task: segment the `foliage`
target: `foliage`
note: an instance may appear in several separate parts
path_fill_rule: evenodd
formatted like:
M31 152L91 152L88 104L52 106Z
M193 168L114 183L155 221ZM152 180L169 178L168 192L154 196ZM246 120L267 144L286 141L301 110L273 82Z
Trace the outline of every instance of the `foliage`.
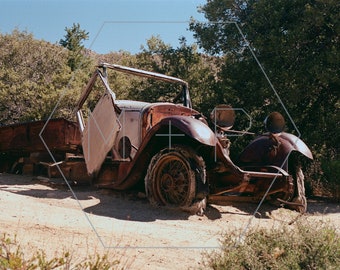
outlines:
M326 183L324 183L323 187L326 191L325 192L321 192L321 196L322 195L329 193L330 194L329 196L332 200L336 202L340 202L340 181L339 177L340 173L340 160L324 160L321 162L321 166L323 174L323 179L325 179Z
M199 53L195 45L187 45L185 38L181 37L179 47L173 48L165 43L157 37L152 36L147 42L146 47L142 47L142 52L136 55L138 67L143 69L150 70L160 73L179 78L189 83L191 97L194 108L206 114L214 108L214 79L217 71L218 61L214 61L215 59ZM147 83L143 81L136 84L134 90L131 92L133 96L139 96L145 100L156 101L171 101L180 90L177 86L161 83L156 83L149 80Z
M0 108L1 114L1 123L7 123L45 118L48 113L52 111L52 100L55 100L59 93L53 87L54 84L61 85L64 80L69 81L69 70L63 66L63 62L66 56L58 47L43 41L36 41L31 34L14 30L12 34L0 36L0 45L2 49L0 53L1 70L0 71L0 93L1 104Z
M222 246L221 251L211 253L205 255L205 269L280 269L337 269L340 262L340 237L336 229L325 223L313 224L304 220L299 220L296 226L288 225L281 225L270 230L266 229L251 230L241 239L237 232L226 234L221 241Z
M79 23L75 24L75 22L71 28L66 27L65 29L66 33L63 40L62 38L59 43L68 50L69 55L68 58L68 64L72 71L76 70L77 68L81 68L81 66L85 66L88 64L88 60L86 58L83 53L84 49L84 47L82 43L83 41L88 39L89 37L89 32L85 32L87 31L81 29Z
M67 64L68 60L68 53L60 46L41 40L37 40L29 33L15 30L10 34L0 35L0 122L3 124L9 124L19 122L46 119L58 104L57 112L52 117L64 117L71 118L74 105L85 83L88 79L88 71L85 69L72 72Z
M219 74L219 88L228 88L232 90L222 94L222 100L233 100L233 107L240 107L249 112L252 118L253 127L256 132L260 131L259 125L270 111L277 110L284 114L288 124L287 131L302 136L303 140L311 147L316 159L339 160L339 139L338 127L340 119L339 112L340 104L339 97L340 79L339 72L340 54L339 33L340 3L336 0L308 0L278 1L264 0L260 1L224 0L210 0L201 9L209 22L202 23L192 20L190 26L201 47L208 53L221 57L225 56L225 62ZM318 167L319 173L317 177L321 176L321 167Z
M63 253L61 257L55 257L51 259L47 258L46 254L41 250L37 251L34 255L27 259L16 239L13 240L5 234L4 234L0 240L0 269L12 270L26 270L41 269L46 270L61 269L68 270L70 269L81 270L85 269L90 270L101 270L118 269L120 262L117 260L110 260L107 253L101 256L97 253L95 257L90 256L81 262L78 262L73 259L71 253L67 251Z
M110 88L115 92L117 99L127 99L130 94L130 90L132 87L133 83L136 79L135 77L131 76L118 72L108 72ZM136 55L132 55L131 53L124 51L118 52L112 52L108 54L99 56L99 62L113 63L115 64L132 67L137 67L136 60Z
M336 122L335 114L339 108L339 94L337 90L339 86L339 41L338 37L339 29L339 1L320 0L316 1L271 1L267 0L259 1L226 1L209 1L202 9L210 23L203 24L192 22L191 26L200 45L210 53L227 55L225 67L220 75L223 85L231 85L239 99L239 105L244 106L251 100L253 104L251 109L260 107L261 111L268 112L264 108L279 102L269 86L249 49L253 48L255 54L273 83L288 110L296 121L300 129L306 134L311 132L327 129L332 133L327 138L334 142L334 134L331 130ZM325 125L325 113L330 116L329 129L325 126L315 129L315 125ZM235 23L241 28L241 34L235 24ZM302 123L310 123L306 128Z

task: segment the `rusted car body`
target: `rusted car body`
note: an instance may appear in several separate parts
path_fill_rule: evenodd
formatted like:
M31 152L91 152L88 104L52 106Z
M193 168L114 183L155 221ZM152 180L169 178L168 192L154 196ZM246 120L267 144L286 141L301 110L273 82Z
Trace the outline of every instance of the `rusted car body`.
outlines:
M228 138L235 117L231 106L221 105L214 109L209 120L192 108L187 82L180 79L160 74L112 64L103 63L98 66L84 90L75 108L80 137L75 136L74 144L64 141L69 149L59 149L66 155L58 159L54 159L51 166L59 162L65 166L61 170L69 181L77 181L81 178L88 180L97 186L102 187L123 190L138 186L143 188L150 202L154 204L180 208L197 213L203 213L207 199L215 202L237 200L256 202L264 199L286 205L301 212L305 211L307 202L305 197L302 171L291 157L298 153L312 160L312 154L306 145L296 136L283 132L283 127L279 129L268 128L268 133L259 136L245 148L236 165L229 157L230 142ZM159 102L155 103L117 99L115 93L110 87L108 79L108 70L159 80L178 85L181 91L169 102ZM97 81L102 85L102 92L94 107L90 109L85 105ZM58 152L53 146L46 147L52 149L52 156ZM48 136L41 135L44 141L49 141ZM0 152L6 153L1 144ZM78 164L69 166L65 164Z

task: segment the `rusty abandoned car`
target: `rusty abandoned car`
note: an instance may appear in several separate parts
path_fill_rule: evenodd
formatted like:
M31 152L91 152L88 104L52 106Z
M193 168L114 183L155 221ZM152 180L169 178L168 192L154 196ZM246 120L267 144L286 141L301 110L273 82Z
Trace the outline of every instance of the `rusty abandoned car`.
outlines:
M280 204L304 213L307 204L305 195L303 174L300 168L291 157L294 153L312 159L312 153L302 140L294 135L284 132L284 120L281 114L275 112L269 115L266 120L267 132L256 137L240 154L236 165L229 156L230 146L229 135L235 119L234 109L226 104L215 107L208 119L192 108L187 82L177 78L133 68L113 64L101 63L96 69L76 104L75 112L77 121L73 122L65 119L54 119L4 126L0 128L0 168L2 172L44 174L50 177L64 177L65 180L75 182L89 182L99 187L120 190L126 190L137 186L141 187L152 204L179 208L200 214L204 212L206 201L242 201L257 202L263 199ZM110 87L107 75L109 71L144 77L177 85L179 90L171 101L155 103L117 99L115 93ZM90 110L85 105L96 83L101 85L102 93Z

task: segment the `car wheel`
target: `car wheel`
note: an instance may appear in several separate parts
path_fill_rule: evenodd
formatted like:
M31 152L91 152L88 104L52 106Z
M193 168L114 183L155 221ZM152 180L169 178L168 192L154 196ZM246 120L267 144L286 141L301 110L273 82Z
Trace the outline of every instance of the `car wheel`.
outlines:
M152 204L178 208L193 213L202 214L205 209L206 193L202 187L206 187L206 179L205 164L203 159L197 155L194 151L189 148L180 146L177 146L172 148L167 148L156 154L151 160L145 180L145 186L147 197Z
M295 195L292 201L292 202L297 205L289 206L292 208L297 211L301 213L305 213L307 209L307 200L305 195L304 176L303 172L300 166L296 166L293 171L292 175L294 179L295 189Z
M305 195L304 176L303 172L300 165L294 165L290 166L289 174L291 179L290 184L291 185L290 192L281 193L271 196L271 200L274 204L278 204L275 202L283 203L286 207L299 212L303 214L307 209L307 200Z

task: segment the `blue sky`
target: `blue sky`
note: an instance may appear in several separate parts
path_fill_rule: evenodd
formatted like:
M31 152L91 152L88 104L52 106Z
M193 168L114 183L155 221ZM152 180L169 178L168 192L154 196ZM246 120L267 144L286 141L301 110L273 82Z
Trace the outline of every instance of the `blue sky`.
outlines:
M148 38L159 35L163 41L170 44L174 47L178 46L178 40L180 36L186 37L189 43L194 42L191 31L187 31L188 26L187 22L191 16L198 20L204 20L204 16L197 11L197 7L204 4L207 0L0 0L0 33L9 33L16 28L30 32L38 39L43 39L52 43L57 43L65 34L65 27L71 27L73 23L79 23L81 28L89 32L90 39L85 42L84 46L100 53L106 53L113 51L125 50L134 53L139 51L141 45L145 45Z

